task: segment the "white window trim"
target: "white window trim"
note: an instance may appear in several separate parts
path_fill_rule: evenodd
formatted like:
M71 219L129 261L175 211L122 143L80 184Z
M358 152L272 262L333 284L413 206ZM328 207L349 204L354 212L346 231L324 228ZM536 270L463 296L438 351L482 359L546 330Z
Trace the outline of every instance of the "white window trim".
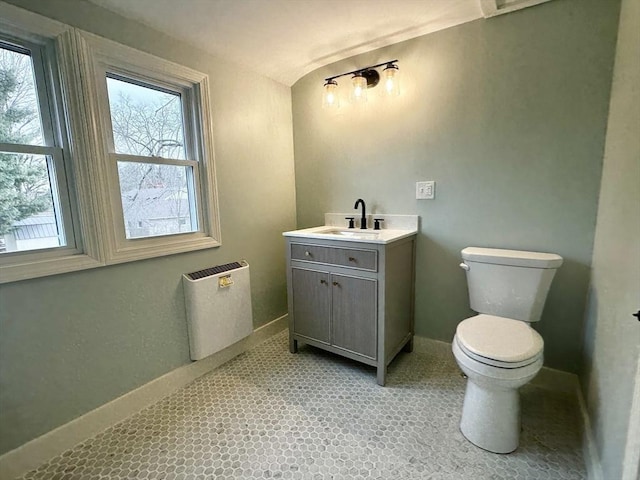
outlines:
M80 233L76 235L77 244L83 249L80 253L51 257L37 254L17 256L0 264L0 284L114 264L220 246L221 240L213 146L208 76L196 71L80 30L9 4L0 2L0 31L36 42L43 38L53 40L55 44L68 141L70 175L69 184L70 196L75 199ZM122 220L115 212L121 211L118 179L113 174L106 145L102 136L103 129L98 88L95 79L101 62L136 72L144 72L160 79L168 74L172 79L180 79L192 86L197 97L200 132L197 136L201 176L199 205L202 225L200 232L130 240L116 235L114 225Z
M85 83L85 101L89 102L94 113L95 133L92 140L98 147L104 182L100 182L101 190L99 196L110 201L108 208L104 208L101 222L110 227L105 238L105 260L108 264L124 262L220 246L220 231L211 122L208 76L188 68L86 32L77 31L79 38L91 60L83 65L86 75L95 81ZM195 134L197 144L200 176L198 206L200 211L201 231L197 232L127 240L124 235L121 200L116 163L112 159L113 155L109 150L111 130L109 105L105 103L105 91L100 88L104 79L105 71L127 71L135 76L170 83L178 83L193 90L198 111L199 132Z
M68 178L69 194L80 206L78 214L80 218L75 220L80 224L75 233L77 246L82 246L82 253L72 252L52 256L49 252L35 252L7 257L0 265L0 283L3 283L96 267L104 265L99 252L95 225L87 220L92 214L90 195L91 189L86 187L82 172L84 167L73 152L73 143L69 137L69 152L66 152L70 169L77 173ZM69 41L72 34L72 28L58 22L4 3L0 3L0 29L7 34L24 38L35 43L41 43L43 38L54 42L58 59L57 66L61 84L65 86L71 85L76 74L65 59L71 59L75 56L70 50L73 44ZM78 123L74 115L72 105L77 102L71 90L60 88L61 99L66 115L66 129L70 137L73 124Z
M516 11L525 8L545 3L552 0L480 0L480 5L484 18L488 18Z

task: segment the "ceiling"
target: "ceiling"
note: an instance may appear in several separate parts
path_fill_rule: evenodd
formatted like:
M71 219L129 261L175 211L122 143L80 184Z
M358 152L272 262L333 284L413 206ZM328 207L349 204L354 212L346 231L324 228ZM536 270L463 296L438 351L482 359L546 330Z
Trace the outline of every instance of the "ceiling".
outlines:
M307 73L317 68L354 55L480 18L482 14L480 0L180 0L88 0L93 3L191 44L218 57L232 61L289 86Z

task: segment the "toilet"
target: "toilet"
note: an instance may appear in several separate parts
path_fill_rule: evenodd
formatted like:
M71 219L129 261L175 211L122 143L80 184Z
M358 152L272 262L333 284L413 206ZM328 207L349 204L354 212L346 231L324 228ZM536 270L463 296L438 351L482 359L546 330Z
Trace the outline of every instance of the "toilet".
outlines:
M518 447L520 427L520 408L518 389L534 378L543 364L543 339L529 324L540 319L548 291L556 271L564 260L555 254L487 248L469 247L461 250L463 261L460 265L466 272L471 308L479 314L466 319L458 324L452 344L453 353L459 366L467 377L467 381L460 426L462 434L476 446L495 453L510 453Z

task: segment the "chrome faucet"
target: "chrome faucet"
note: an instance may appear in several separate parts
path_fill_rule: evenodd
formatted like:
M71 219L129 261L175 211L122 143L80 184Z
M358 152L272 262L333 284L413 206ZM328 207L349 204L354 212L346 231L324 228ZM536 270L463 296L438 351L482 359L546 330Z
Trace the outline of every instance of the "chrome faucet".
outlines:
M367 228L366 209L365 203L363 199L359 199L355 202L354 209L357 209L360 204L362 207L362 214L360 222L360 229L365 229Z

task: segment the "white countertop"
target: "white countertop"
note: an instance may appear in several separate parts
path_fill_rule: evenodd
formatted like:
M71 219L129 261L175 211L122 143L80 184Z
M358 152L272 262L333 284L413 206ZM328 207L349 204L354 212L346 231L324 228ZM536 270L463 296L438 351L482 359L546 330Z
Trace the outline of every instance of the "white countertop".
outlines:
M417 234L417 229L386 229L376 230L370 229L362 230L358 228L349 229L344 227L325 225L316 227L284 232L282 236L292 237L332 240L338 240L352 242L360 242L378 244L386 244Z

